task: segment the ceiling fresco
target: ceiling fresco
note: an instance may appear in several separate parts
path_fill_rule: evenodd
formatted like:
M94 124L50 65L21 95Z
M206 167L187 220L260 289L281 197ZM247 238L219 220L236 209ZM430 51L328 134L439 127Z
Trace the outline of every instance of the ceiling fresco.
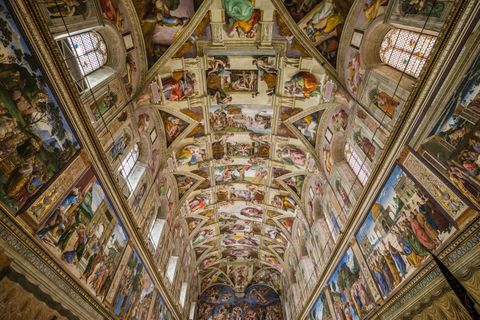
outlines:
M184 318L245 320L264 319L315 319L408 318L413 306L399 306L411 290L434 292L424 285L429 255L436 254L456 270L478 252L465 253L464 246L474 247L479 205L480 81L478 47L480 36L468 14L480 11L467 1L427 0L148 0L0 1L0 17L6 36L0 43L0 131L0 207L6 211L5 230L14 234L7 246L21 241L52 271L36 280L43 284L51 272L71 289L67 294L44 285L53 301L64 301L76 311L99 312L107 317L177 319Z
M349 97L322 66L325 61L318 61L308 55L303 47L293 37L288 24L294 26L306 16L290 5L286 5L295 20L280 15L271 1L212 1L204 18L191 30L193 38L178 46L178 50L166 64L150 70L151 82L137 100L137 105L149 105L158 110L165 134L167 150L164 155L169 171L175 176L180 204L177 212L185 219L201 277L201 291L214 284L228 284L237 292L243 292L249 284L263 283L280 290L279 278L285 264L285 253L290 245L292 229L297 217L305 217L303 201L305 182L313 173L320 179L324 178L318 153L324 133L318 131L328 122L334 121L338 130L346 127ZM328 1L325 5L329 8L336 5Z

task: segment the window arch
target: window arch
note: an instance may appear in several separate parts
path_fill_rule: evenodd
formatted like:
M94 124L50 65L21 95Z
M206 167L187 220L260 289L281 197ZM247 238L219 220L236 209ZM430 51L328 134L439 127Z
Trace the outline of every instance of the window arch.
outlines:
M125 179L127 179L135 166L137 162L139 155L139 149L138 144L134 144L133 148L129 151L127 155L123 160L120 167L120 171L122 175Z
M95 31L88 31L68 37L68 41L75 54L82 75L85 76L99 69L107 63L107 47L105 41L99 33Z
M187 296L188 284L187 282L183 282L181 286L179 298L179 302L181 307L184 309Z
M179 257L177 256L170 256L169 260L168 261L166 272L166 276L170 283L171 285L173 282L175 277L177 264L179 259Z
M149 234L149 238L153 247L154 251L156 251L158 247L159 242L165 228L167 213L168 208L167 207L168 205L166 201L161 201L161 205L158 209L157 216L156 216L154 221L150 228Z
M142 163L138 161L140 153L138 144L136 143L128 153L122 161L118 171L126 183L128 190L127 196L134 191L137 187L147 167Z
M419 76L433 48L436 38L435 36L428 35L402 29L395 28L386 33L381 44L380 51L380 58L382 62L398 70L416 78Z
M330 231L330 233L333 238L334 242L336 242L340 234L343 227L337 213L335 209L331 207L327 204L327 217L326 222L328 227Z
M364 186L370 174L369 170L368 170L364 164L362 164L363 162L354 149L347 143L345 146L344 152L345 158L347 161L350 167L361 183Z

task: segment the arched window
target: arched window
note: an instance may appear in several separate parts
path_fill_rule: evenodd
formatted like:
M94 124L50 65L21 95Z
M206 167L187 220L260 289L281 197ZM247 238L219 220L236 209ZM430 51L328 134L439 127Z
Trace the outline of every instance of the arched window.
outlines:
M342 224L341 226L340 221L336 212L334 208L331 208L327 203L327 208L326 208L328 212L327 214L328 216L326 220L327 225L329 229L334 241L336 242L340 233L342 229Z
M381 44L380 53L380 58L382 62L402 72L414 77L418 77L424 66L431 52L436 39L436 37L402 29L395 28L389 31L385 36Z
M107 48L105 42L99 33L94 31L90 31L68 37L68 41L72 49L74 50L76 58L80 68L81 73L85 76L102 67L107 61Z
M138 144L135 144L123 160L119 169L118 169L120 173L125 180L128 188L129 193L136 189L142 177L144 172L145 172L146 166L138 161L139 155L139 149Z
M156 214L155 220L150 229L149 236L149 238L153 246L155 252L157 248L164 229L165 229L166 220L168 209L168 205L167 201L161 201L161 205L158 209L157 216Z
M139 153L138 143L137 145L136 143L123 160L121 164L120 171L123 177L127 179L132 171L138 159Z
M192 302L190 306L189 319L190 320L194 320L195 315L196 303L197 302Z
M183 282L181 286L181 288L179 298L179 302L181 307L184 309L187 296L188 283L187 282Z
M361 159L355 151L355 150L351 148L349 144L346 144L345 146L344 155L345 153L345 158L356 176L357 176L362 185L366 185L365 184L370 174L365 165L363 164Z
M167 265L166 276L170 283L172 284L174 280L176 272L176 269L179 258L178 256L170 256L169 260Z

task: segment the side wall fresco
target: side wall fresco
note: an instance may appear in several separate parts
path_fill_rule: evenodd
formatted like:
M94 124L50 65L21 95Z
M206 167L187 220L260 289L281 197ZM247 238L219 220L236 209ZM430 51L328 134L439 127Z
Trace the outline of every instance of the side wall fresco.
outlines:
M81 0L78 5L41 3L35 17L43 20L60 47L65 33L81 33L91 29L97 32L105 39L109 56L107 62L96 75L102 81L90 81L88 90L77 85L82 110L73 110L72 104L66 105L65 89L51 79L52 62L44 57L46 49L38 41L39 35L29 15L24 17L16 13L25 8L26 2L12 4L1 1L0 18L3 22L1 52L2 73L0 81L1 119L2 123L0 167L0 202L3 209L21 225L28 234L46 254L47 259L64 270L63 276L83 295L75 303L86 303L103 310L103 315L134 319L146 319L155 315L168 319L174 318L163 297L152 278L152 271L140 256L122 221L124 215L117 212L118 205L108 194L89 150L82 144L85 138L84 131L71 123L70 119L78 120L78 112L86 116L110 160L138 226L146 229L144 240L148 240L150 216L159 209L147 207L146 202L172 192L158 187L152 182L160 170L158 156L162 143L158 136L154 114L149 110L136 110L128 103L130 96L136 93L140 80L146 72L146 66L141 65L143 43L138 33L137 21L129 18L132 7L129 1L99 1ZM132 173L137 176L122 177L120 171L126 158L136 144L140 153ZM86 317L101 318L84 306ZM188 281L189 273L178 277L177 282ZM166 207L171 216L174 199L170 200ZM112 39L119 39L115 44L108 43ZM161 254L152 249L152 256ZM77 81L73 72L71 81ZM127 281L121 277L129 274ZM134 303L140 307L131 308ZM52 291L52 298L57 299Z

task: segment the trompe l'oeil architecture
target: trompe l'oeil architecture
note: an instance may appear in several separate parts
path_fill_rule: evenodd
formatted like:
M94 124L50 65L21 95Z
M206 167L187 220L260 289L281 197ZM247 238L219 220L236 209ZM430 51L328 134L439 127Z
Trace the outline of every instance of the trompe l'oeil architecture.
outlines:
M478 319L480 308L480 85L480 2L473 0L69 0L0 0L0 315L6 319L253 320Z

